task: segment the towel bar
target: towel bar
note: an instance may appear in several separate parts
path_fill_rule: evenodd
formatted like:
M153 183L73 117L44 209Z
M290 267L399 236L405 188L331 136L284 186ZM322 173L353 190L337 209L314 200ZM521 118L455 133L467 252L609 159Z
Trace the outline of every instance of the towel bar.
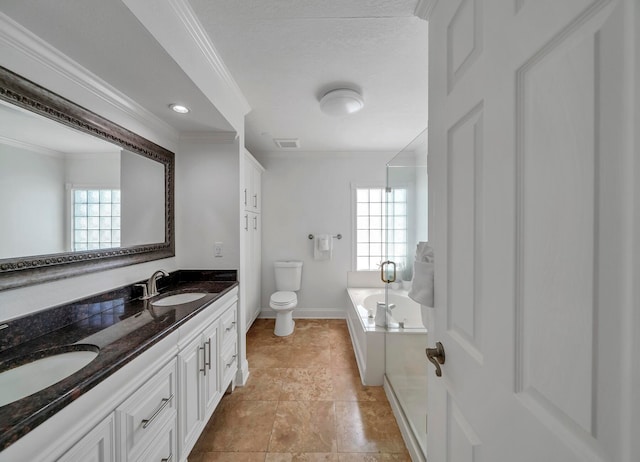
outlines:
M334 237L332 238L342 239L342 234L338 234L331 237ZM313 234L309 234L307 238L311 240L314 239L314 235Z

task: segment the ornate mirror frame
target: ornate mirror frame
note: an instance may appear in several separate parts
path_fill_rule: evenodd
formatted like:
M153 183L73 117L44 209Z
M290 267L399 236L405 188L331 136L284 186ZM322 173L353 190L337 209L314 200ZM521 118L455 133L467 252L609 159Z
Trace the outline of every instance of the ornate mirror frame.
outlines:
M165 242L127 247L0 259L0 291L75 276L82 274L116 268L175 256L174 229L174 193L175 157L173 153L150 141L40 86L0 66L0 100L28 110L67 126L102 139L145 157L163 164L165 173ZM5 222L2 226L11 226Z

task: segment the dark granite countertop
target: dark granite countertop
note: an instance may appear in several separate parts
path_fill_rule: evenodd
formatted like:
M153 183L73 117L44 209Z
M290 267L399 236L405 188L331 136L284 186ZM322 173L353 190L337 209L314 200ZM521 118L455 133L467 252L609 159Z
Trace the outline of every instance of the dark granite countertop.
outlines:
M65 348L83 349L85 344L99 347L98 356L86 366L63 380L29 396L0 407L0 450L4 449L128 363L237 285L236 271L196 270L181 270L159 279L158 284L160 295L149 300L140 300L142 288L131 285L55 307L4 323L8 326L0 331L0 371L9 369L24 362L25 355L45 357L56 349ZM149 302L167 295L183 292L208 292L204 298L184 304L164 307L153 306Z

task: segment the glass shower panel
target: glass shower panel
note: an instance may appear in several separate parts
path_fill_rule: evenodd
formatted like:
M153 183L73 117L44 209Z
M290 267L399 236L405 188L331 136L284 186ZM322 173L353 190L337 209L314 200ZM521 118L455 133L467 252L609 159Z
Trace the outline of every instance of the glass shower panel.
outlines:
M422 318L420 305L407 298L413 274L413 266L417 242L428 240L427 135L426 129L387 164L386 211L386 260L396 263L396 283L386 284L385 302L387 307L387 331L385 335L385 375L405 416L409 427L422 451L426 456L426 438L427 364L424 354L427 343L427 334Z

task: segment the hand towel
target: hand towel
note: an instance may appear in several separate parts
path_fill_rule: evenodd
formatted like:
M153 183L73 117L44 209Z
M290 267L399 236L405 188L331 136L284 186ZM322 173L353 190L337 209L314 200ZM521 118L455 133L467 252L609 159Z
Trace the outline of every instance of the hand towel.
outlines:
M408 294L409 297L421 305L432 307L434 306L434 261L433 248L426 242L421 242L417 244L416 253L416 260L414 263L414 274L411 288Z
M330 260L332 256L333 239L330 234L319 234L314 237L314 260Z

